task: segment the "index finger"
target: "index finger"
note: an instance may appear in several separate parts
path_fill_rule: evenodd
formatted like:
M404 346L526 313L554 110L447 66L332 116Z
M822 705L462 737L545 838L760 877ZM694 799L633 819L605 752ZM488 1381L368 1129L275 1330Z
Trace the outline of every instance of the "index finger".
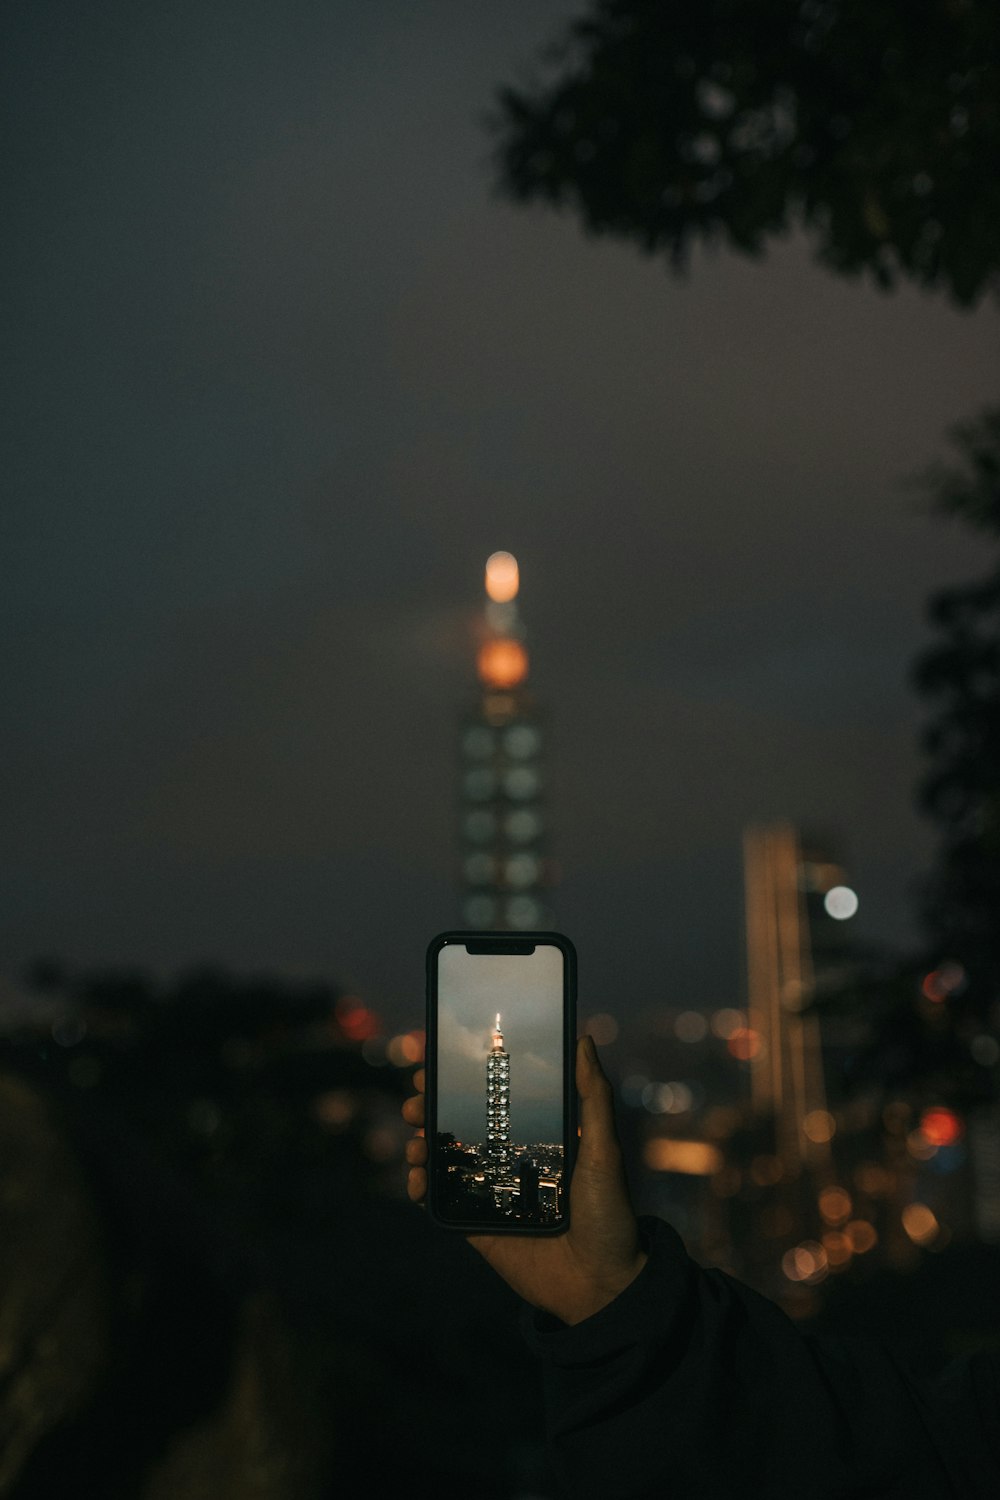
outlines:
M405 1100L401 1110L404 1120L409 1124L415 1126L423 1126L425 1113L424 1106L424 1094L417 1094Z

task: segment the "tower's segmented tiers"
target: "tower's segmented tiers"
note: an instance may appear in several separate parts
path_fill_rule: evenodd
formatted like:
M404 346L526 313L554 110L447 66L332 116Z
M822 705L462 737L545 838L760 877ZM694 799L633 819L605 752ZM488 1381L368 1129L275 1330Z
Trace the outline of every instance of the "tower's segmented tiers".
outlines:
M510 1058L504 1047L504 1039L500 1026L500 1015L498 1012L487 1062L486 1106L487 1110L487 1154L496 1177L504 1177L509 1170L511 1154L510 1145Z
M519 566L510 552L496 552L487 560L485 582L487 598L476 665L480 687L479 700L462 721L460 745L460 825L462 920L472 929L501 930L538 929L550 923L543 896L551 882L546 854L546 818L541 761L542 736L538 710L528 690L529 659L516 600L519 590Z

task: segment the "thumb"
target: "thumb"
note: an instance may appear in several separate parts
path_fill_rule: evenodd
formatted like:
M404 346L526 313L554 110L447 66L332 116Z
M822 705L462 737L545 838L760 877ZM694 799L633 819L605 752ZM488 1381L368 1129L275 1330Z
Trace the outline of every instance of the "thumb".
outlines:
M587 1034L579 1040L577 1047L576 1080L580 1101L580 1115L581 1131L579 1153L580 1157L599 1158L618 1151L619 1147L615 1125L612 1088L599 1060L593 1039Z

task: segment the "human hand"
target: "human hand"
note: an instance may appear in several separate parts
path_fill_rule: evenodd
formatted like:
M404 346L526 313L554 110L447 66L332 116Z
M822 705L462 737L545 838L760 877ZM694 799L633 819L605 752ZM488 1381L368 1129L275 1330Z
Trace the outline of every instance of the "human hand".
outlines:
M560 1236L469 1234L469 1242L523 1299L570 1324L578 1323L612 1302L636 1277L648 1258L639 1246L638 1230L625 1179L622 1155L615 1127L612 1092L590 1036L577 1043L576 1082L580 1098L581 1134L570 1189L570 1228ZM408 1192L412 1201L421 1202L427 1193L427 1143L422 1132L407 1143ZM424 1122L424 1072L420 1069L413 1079L419 1092L403 1103L404 1120L421 1130Z

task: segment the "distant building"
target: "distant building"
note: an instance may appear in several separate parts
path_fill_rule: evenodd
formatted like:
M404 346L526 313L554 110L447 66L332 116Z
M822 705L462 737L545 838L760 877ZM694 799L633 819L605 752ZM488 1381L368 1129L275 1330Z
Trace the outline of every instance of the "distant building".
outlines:
M519 1195L518 1212L521 1217L538 1218L540 1200L539 1187L541 1174L538 1166L532 1159L525 1157L518 1164Z
M775 1150L787 1178L797 1177L805 1167L823 1167L829 1159L832 1130L826 1128L826 1093L819 1022L811 1005L814 984L813 951L806 895L806 867L796 829L786 822L747 829L744 840L748 1009L752 1028L761 1039L751 1058L752 1099L756 1113L774 1120Z
M852 967L852 946L843 925L857 911L858 899L822 841L803 840L794 825L784 822L747 828L744 839L747 999L751 1085L750 1118L740 1140L738 1170L749 1188L732 1201L745 1268L755 1282L801 1311L808 1310L813 1289L832 1272L842 1272L879 1242L876 1204L854 1181L873 1181L878 1168L862 1165L856 1129L867 1121L852 1119L850 1144L843 1138L848 1120L838 1099L827 1101L828 1069L820 1018L823 998L845 984Z

